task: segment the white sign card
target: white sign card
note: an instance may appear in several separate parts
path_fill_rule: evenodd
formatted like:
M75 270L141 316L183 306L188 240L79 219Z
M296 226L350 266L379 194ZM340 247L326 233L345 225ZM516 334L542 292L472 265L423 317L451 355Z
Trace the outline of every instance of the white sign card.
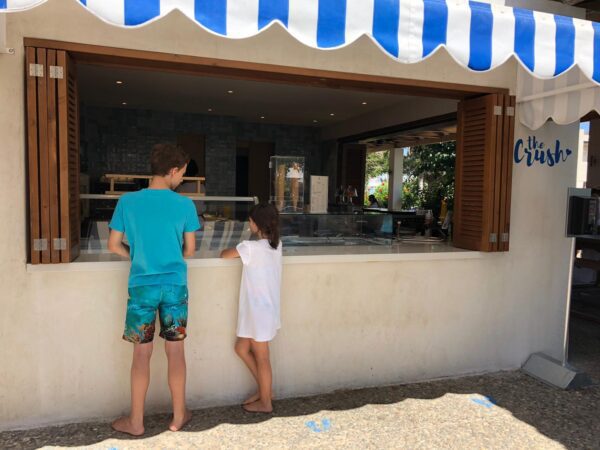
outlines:
M311 180L310 201L310 213L327 213L328 199L328 176L317 176L311 175L310 180Z

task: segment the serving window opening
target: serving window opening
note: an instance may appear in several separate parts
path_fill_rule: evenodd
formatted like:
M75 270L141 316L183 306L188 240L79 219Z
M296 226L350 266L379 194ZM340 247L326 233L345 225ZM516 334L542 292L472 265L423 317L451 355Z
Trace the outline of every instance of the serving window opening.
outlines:
M117 260L106 249L111 215L121 194L146 188L150 178L148 155L155 144L167 142L181 146L191 157L180 193L193 199L204 226L197 236L197 258L216 257L221 250L251 237L247 220L249 209L259 201L270 201L280 209L282 241L292 254L361 250L388 252L416 237L441 238L447 249L503 251L501 230L507 237L510 161L505 155L512 133L509 115L495 115L498 103L509 108L511 98L503 94L471 95L460 93L435 97L436 89L411 96L406 88L390 94L390 86L364 88L359 85L305 82L290 78L265 80L228 75L201 75L179 71L99 64L71 57L66 51L29 48L30 60L48 64L44 58L66 58L68 79L28 79L28 119L30 206L30 262L35 263Z

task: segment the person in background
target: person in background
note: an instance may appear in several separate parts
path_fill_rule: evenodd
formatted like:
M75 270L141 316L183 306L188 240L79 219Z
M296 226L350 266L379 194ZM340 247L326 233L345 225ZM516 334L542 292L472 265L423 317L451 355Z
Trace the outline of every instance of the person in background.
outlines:
M130 415L116 419L111 425L115 430L139 437L144 433L144 406L150 378L150 361L153 349L156 315L158 310L160 324L160 336L164 339L168 363L168 384L171 392L173 416L169 426L170 431L179 431L191 418L191 413L187 410L185 401L186 363L184 353L188 311L187 265L183 257L192 257L195 252L195 231L200 228L197 212L191 199L173 192L181 182L189 160L188 155L179 148L169 144L159 144L153 148L150 159L153 176L147 189L125 194L119 199L111 221L108 248L111 252L131 260L128 287L129 294L123 339L133 343L133 360L131 368L131 408ZM124 234L130 245L123 244Z
M233 248L224 250L221 254L222 258L241 258L243 265L242 279L240 288L237 331L236 352L248 368L258 385L258 391L244 402L242 406L247 412L264 413L272 413L272 375L269 351L269 343L275 336L280 326L280 298L282 263L282 248L279 229L279 215L274 205L262 203L251 208L249 220L252 233L257 236L258 240L245 240Z
M369 208L380 208L380 206L376 198L373 194L370 194L368 198L369 202Z

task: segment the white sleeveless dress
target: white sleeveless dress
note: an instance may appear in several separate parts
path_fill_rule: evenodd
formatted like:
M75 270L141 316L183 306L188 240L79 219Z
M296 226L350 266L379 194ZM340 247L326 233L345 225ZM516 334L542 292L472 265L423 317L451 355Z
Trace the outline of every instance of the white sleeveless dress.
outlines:
M240 255L243 265L242 279L240 288L237 333L237 337L251 338L258 342L272 341L281 325L280 318L280 300L282 261L282 246L281 241L277 249L272 248L266 238L255 241L244 241L237 245L237 250Z

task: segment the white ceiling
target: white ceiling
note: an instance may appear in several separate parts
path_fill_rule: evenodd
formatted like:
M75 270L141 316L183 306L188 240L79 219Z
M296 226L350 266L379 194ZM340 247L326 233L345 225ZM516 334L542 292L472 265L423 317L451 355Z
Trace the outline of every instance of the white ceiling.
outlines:
M80 99L88 105L120 108L143 109L235 116L247 121L324 127L409 101L416 97L304 86L199 76L152 71L87 65L81 64L78 68ZM121 86L115 83L123 80Z

